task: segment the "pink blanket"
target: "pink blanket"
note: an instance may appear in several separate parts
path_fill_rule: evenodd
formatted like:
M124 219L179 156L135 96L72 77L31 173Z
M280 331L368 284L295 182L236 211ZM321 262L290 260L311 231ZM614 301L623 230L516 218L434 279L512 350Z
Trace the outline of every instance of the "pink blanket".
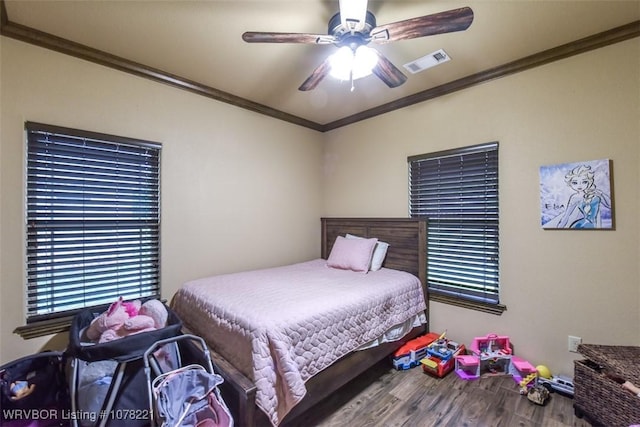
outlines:
M233 364L256 384L256 404L267 414L273 425L278 425L284 417L306 394L305 382L343 356L372 340L394 325L402 322L427 309L419 279L408 273L384 268L367 274L329 268L324 259L317 260L281 267L209 277L186 283L176 294L172 302L173 307L188 328L205 339L210 346Z

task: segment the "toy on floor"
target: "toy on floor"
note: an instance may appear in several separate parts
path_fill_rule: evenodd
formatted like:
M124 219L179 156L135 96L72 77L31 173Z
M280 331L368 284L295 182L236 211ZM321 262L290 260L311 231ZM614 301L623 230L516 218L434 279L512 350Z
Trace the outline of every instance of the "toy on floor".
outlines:
M439 338L428 345L426 357L420 360L424 372L432 375L441 378L453 370L455 365L455 356L465 353L465 346L456 342L450 340L445 337L446 331Z
M537 373L530 373L521 380L518 384L520 388L520 394L525 395L527 394L530 389L536 385L537 375Z
M508 336L500 336L496 334L489 334L484 337L475 337L469 349L471 354L464 356L460 356L456 358L456 372L462 379L469 380L480 378L482 374L488 373L507 372L511 361L512 352Z
M572 397L574 396L574 388L573 379L565 375L560 375L554 376L546 366L542 365L538 365L536 368L538 373L537 378L537 385L545 387L550 392L558 392L566 395Z
M488 334L487 336L474 338L473 342L469 349L471 353L470 355L459 355L455 357L455 370L457 375L464 380L473 380L479 378L483 375L500 374L511 375L516 383L523 387L527 388L533 385L532 382L535 378L536 370L529 362L518 357L514 356L508 336L500 336L496 334Z
M508 366L511 362L512 352L510 341L508 336L501 336L494 334L490 334L485 337L478 337L474 338L471 348L471 352L480 358L480 374L489 373L508 372Z
M413 339L407 342L394 353L393 360L393 365L396 370L406 370L414 367L418 365L421 359L425 357L427 350L427 346L438 339L439 335L435 333L428 333Z
M530 388L526 394L528 400L539 405L544 405L549 397L549 391L544 386L536 385Z

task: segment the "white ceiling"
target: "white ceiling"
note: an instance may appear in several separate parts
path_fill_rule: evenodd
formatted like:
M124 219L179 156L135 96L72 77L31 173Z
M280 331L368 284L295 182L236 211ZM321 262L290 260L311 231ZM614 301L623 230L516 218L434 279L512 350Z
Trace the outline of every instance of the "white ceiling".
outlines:
M355 91L350 91L350 84L327 77L312 91L302 92L297 89L311 72L336 48L331 45L245 43L240 36L246 31L270 31L326 34L329 18L338 11L338 1L320 0L218 0L200 1L178 0L4 0L9 22L32 28L133 61L267 107L320 124L326 124L516 60L614 28L640 20L640 0L628 1L477 0L473 1L443 0L408 1L404 0L369 1L369 10L373 12L379 25L466 6L472 7L475 19L467 31L398 41L376 47L408 76L407 83L391 90L374 75L355 81ZM407 73L401 65L443 48L453 60L417 74Z

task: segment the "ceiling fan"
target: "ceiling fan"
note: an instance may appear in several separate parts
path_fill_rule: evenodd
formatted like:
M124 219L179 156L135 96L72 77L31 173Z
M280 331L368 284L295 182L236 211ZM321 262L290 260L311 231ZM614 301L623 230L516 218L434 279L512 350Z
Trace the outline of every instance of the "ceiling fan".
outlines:
M351 60L347 68L348 78L352 81L362 76L356 68L351 66L355 61L367 63L368 70L360 73L367 75L373 73L391 88L398 87L408 79L392 62L376 49L366 47L370 43L380 44L395 41L466 30L473 21L473 12L469 7L465 7L377 26L375 17L367 8L367 0L340 0L340 11L329 20L328 34L267 32L246 32L241 36L246 43L283 43L332 44L340 48L344 55ZM333 70L338 55L332 55L315 69L299 88L302 92L312 90Z

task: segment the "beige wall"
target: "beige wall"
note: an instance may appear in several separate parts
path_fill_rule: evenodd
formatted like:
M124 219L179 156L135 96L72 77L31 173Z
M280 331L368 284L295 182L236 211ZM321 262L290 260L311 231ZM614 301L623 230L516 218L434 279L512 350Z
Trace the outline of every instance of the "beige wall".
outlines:
M205 275L292 262L318 256L319 216L407 216L407 156L496 140L500 142L501 252L502 301L509 308L501 317L431 303L432 331L448 330L449 336L467 344L475 336L493 332L510 335L518 354L536 364L546 363L554 372L571 372L574 355L567 352L567 334L582 336L586 342L640 344L640 175L640 42L639 38L521 73L346 127L324 135L188 93L2 37L1 42L0 225L0 360L5 361L43 348L52 337L25 341L11 332L23 323L24 185L23 122L29 120L163 142L162 213L163 296L169 298L183 281ZM544 164L612 158L615 182L616 231L543 231L539 223L538 167ZM64 335L54 340L55 345L64 346ZM251 199L240 196L254 186Z
M130 75L2 37L0 41L1 59L0 223L0 361L6 361L47 347L58 348L64 345L64 336L27 340L12 333L15 328L24 324L24 121L33 121L162 142L162 294L169 299L180 284L189 279L212 274L300 261L319 256L322 169L322 134Z
M572 374L574 354L567 351L567 335L578 335L585 342L607 344L640 344L640 225L640 38L631 40L488 83L331 132L326 138L325 163L324 214L346 216L408 216L406 156L499 140L501 221L500 226L501 300L509 308L501 317L431 302L432 331L447 330L449 337L468 344L474 337L493 332L510 336L515 346L515 353L535 364L546 364L553 372ZM610 158L613 164L616 231L541 230L539 214L539 167L543 165Z

